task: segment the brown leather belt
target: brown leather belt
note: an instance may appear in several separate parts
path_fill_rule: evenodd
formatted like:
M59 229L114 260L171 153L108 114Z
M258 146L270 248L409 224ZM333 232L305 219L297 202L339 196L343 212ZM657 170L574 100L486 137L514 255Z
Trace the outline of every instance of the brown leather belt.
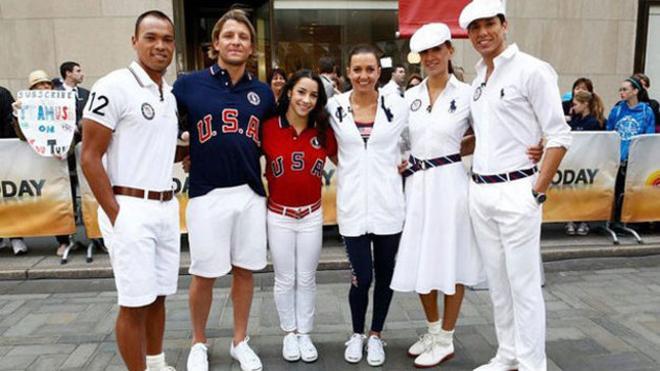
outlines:
M269 200L267 206L269 210L274 212L278 214L288 216L297 219L301 219L315 211L319 209L322 204L322 200L319 200L315 203L311 205L299 207L291 207L280 205Z
M160 192L158 191L146 191L142 189L133 188L129 187L117 186L112 187L114 195L121 195L139 198L145 199L145 193L147 196L146 198L150 200L164 201L168 201L172 199L174 194L173 190Z

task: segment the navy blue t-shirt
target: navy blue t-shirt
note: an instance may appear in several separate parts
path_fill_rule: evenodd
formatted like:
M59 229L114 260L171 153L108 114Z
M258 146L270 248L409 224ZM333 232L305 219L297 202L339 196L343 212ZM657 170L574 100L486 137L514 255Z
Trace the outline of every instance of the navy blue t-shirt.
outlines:
M274 96L270 88L247 72L237 84L233 86L228 72L216 64L207 69L179 77L174 84L173 92L177 100L179 114L187 116L188 128L190 135L190 150L191 162L189 192L190 198L204 195L216 188L230 187L246 184L259 195L266 196L260 173L260 125L274 114L275 104Z

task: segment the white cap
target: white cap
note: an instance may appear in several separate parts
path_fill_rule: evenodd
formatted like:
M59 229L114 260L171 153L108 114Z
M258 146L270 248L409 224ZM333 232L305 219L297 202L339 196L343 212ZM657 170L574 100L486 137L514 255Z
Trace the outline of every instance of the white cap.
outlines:
M476 20L495 17L500 14L506 16L504 4L501 0L473 0L463 9L459 17L459 23L460 27L466 30L471 23Z
M431 48L441 45L447 41L451 41L451 33L449 27L443 23L430 23L422 26L413 34L410 40L410 47L411 51L418 53Z

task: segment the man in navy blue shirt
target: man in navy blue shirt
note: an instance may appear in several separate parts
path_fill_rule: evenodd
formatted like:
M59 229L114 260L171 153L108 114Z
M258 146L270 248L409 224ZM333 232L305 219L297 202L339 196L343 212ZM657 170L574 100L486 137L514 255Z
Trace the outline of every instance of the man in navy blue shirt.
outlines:
M188 370L208 371L208 362L205 329L212 301L212 290L216 278L232 272L232 298L234 322L234 335L230 350L231 356L239 362L242 370L262 370L261 360L248 345L247 326L253 291L252 271L263 269L266 265L266 200L260 173L260 152L259 126L274 113L275 100L270 88L246 71L247 62L255 50L255 31L245 14L239 10L230 10L219 19L212 32L212 46L208 55L218 63L207 69L183 76L174 85L173 91L177 99L179 114L187 119L191 149L189 201L186 213L191 258L190 273L192 277L189 299L193 332L192 346L187 363Z

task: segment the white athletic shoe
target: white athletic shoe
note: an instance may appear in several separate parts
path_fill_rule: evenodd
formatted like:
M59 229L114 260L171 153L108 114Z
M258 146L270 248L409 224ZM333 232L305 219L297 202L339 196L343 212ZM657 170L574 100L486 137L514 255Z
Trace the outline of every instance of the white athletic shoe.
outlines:
M290 362L294 362L300 360L301 356L301 352L300 351L297 337L295 333L288 333L283 339L282 351L282 355L285 360Z
M208 371L209 365L208 366L207 346L202 343L195 343L191 348L187 361L187 371Z
M433 334L427 333L421 336L420 336L418 340L408 348L408 355L411 357L416 357L423 353L426 350L432 346L433 340Z
M25 254L28 252L28 248L23 239L11 239L10 242L12 246L14 254L16 256Z
M509 362L502 360L496 356L496 357L491 359L488 363L481 366L473 370L476 371L509 371L516 370L520 367L518 365L515 361L513 362Z
M431 346L416 358L414 362L415 367L420 368L427 368L434 367L454 357L453 335L454 331L448 331L440 330L440 333L436 334L431 334L433 340Z
M248 344L249 338L248 336L235 347L232 340L230 348L230 353L231 357L240 363L241 370L246 371L260 371L263 367L260 359L256 353L252 350Z
M303 361L308 363L315 362L318 358L318 353L316 348L313 343L309 334L298 334L298 345L300 352L301 357Z
M360 362L363 356L364 343L366 336L362 334L354 333L345 344L346 347L344 356L346 361L350 363L356 363Z
M367 345L367 362L370 366L377 367L383 365L385 361L385 354L384 350L385 342L380 338L374 335L371 335L368 340Z

